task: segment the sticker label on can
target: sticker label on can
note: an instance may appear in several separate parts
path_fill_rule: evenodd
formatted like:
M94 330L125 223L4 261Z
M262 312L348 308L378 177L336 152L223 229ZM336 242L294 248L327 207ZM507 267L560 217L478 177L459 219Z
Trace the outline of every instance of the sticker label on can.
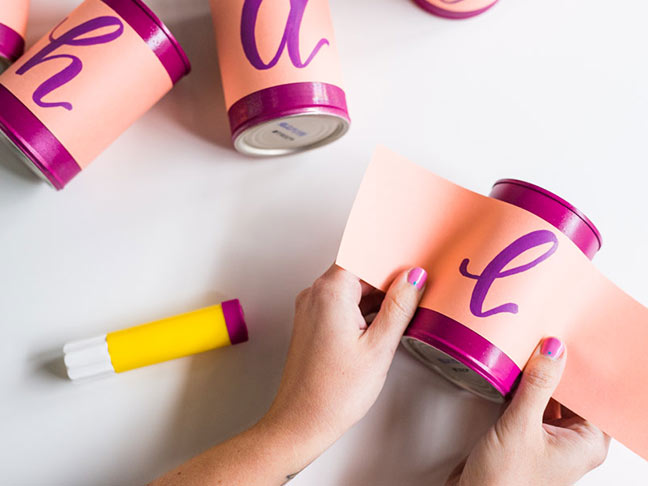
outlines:
M212 0L212 5L220 65L227 109L243 97L260 90L284 84L303 82L323 82L341 87L341 72L329 9L328 0Z
M152 50L126 21L100 0L87 0L29 50L21 59L0 76L0 82L8 89L46 126L71 154L83 169L137 119L152 107L173 86L169 75Z

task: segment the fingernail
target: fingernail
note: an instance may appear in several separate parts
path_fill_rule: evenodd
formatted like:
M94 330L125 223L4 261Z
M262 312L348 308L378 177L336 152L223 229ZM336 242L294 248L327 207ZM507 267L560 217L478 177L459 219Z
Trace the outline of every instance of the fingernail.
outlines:
M423 289L427 280L427 272L423 268L417 267L409 271L407 279L409 283L413 285L419 290Z
M562 342L558 339L554 337L551 337L544 340L541 346L540 350L541 354L550 358L551 359L558 359L562 355L564 350L564 346Z

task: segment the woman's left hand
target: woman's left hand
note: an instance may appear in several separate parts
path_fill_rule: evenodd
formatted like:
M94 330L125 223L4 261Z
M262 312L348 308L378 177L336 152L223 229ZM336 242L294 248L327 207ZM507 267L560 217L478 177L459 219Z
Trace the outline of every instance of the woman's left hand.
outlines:
M421 299L427 276L424 270L415 268L396 277L386 294L380 293L345 270L334 265L297 297L292 339L279 391L268 413L251 429L213 448L160 478L154 485L203 485L213 484L278 485L288 481L317 457L368 412L382 389L399 342ZM377 312L373 320L369 326L365 318Z
M414 268L397 276L386 294L380 293L344 269L334 265L328 271L297 297L292 340L279 391L270 411L264 420L282 424L283 429L292 429L294 434L317 438L310 449L312 458L319 454L364 416L376 400L385 382L386 376L403 333L413 316L423 293L427 276L423 269ZM367 324L366 317L378 311L371 324Z

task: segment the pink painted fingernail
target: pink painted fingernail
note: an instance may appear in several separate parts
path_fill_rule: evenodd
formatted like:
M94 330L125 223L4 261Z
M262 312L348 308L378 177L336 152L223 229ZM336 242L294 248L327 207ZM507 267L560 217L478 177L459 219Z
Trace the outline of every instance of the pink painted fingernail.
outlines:
M424 286L427 280L427 272L423 268L417 267L409 271L407 279L409 283L413 285L419 290L423 289Z
M540 350L541 354L548 357L552 359L558 359L562 355L564 350L564 346L562 342L558 339L554 337L551 337L544 340L541 346Z

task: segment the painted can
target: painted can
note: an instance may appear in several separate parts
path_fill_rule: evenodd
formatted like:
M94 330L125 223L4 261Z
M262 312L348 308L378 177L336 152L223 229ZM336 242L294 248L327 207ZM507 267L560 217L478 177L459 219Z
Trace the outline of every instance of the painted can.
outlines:
M28 17L29 5L29 0L3 0L0 10L0 73L5 70L8 66L21 56L24 50L25 42L25 35Z
M460 387L494 402L503 402L510 397L521 375L521 369L506 354L476 332L451 318L429 309L419 308L402 340L404 347L429 367ZM591 260L602 245L601 235L593 223L580 211L568 202L554 194L536 185L513 179L505 179L495 182L490 197L515 205L540 217L562 232Z
M260 156L282 155L303 151L327 144L343 136L347 131L350 124L341 72L328 1L321 0L211 0L225 102L234 146L241 153Z
M169 91L190 69L190 63L181 47L163 23L141 0L86 0L0 76L0 136L13 147L17 156L56 189L61 189Z
M433 14L444 18L453 19L466 19L480 14L488 10L496 4L498 0L414 0L421 8Z

